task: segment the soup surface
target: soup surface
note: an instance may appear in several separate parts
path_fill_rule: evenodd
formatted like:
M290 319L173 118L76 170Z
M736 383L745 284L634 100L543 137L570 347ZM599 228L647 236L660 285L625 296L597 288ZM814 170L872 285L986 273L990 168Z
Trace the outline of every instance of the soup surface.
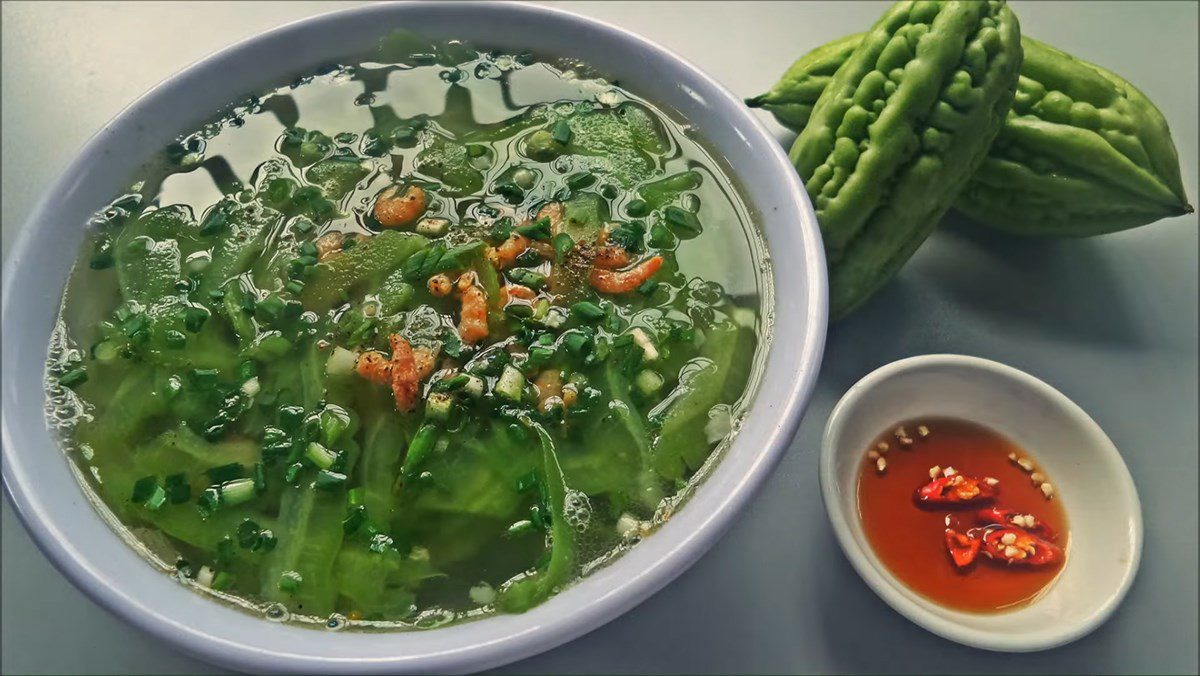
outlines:
M911 589L946 607L973 612L995 612L1017 608L1038 598L1058 576L1065 561L1068 539L1067 518L1058 498L1030 455L1013 441L991 429L966 420L934 417L901 422L875 439L860 472L858 488L859 511L867 541L884 565Z
M268 616L335 627L426 627L492 612L524 612L637 542L676 510L738 424L767 341L759 308L771 300L761 242L734 186L689 128L578 63L549 62L394 33L362 62L339 64L250 99L155 155L126 193L98 213L67 289L47 368L50 414L85 484L133 544L184 582Z

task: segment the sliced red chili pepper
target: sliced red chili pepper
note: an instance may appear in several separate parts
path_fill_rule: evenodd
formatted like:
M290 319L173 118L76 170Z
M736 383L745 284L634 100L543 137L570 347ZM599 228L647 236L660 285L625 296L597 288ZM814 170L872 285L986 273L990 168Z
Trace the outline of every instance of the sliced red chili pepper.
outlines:
M1015 510L992 507L980 509L976 516L978 522L983 525L996 525L1006 527L1017 527L1048 540L1057 540L1057 535L1054 529L1044 522L1038 519L1031 514Z
M997 492L997 487L989 484L983 480L961 475L937 478L917 490L915 498L918 504L946 505L951 504L968 505L980 503L994 498Z
M1048 541L1017 528L1006 527L988 529L983 536L983 553L991 559L1011 564L1034 566L1053 565L1063 560L1063 552L1059 547Z
M974 562L981 548L981 543L978 539L962 533L950 528L946 528L945 532L946 544L955 565L960 568L964 568Z

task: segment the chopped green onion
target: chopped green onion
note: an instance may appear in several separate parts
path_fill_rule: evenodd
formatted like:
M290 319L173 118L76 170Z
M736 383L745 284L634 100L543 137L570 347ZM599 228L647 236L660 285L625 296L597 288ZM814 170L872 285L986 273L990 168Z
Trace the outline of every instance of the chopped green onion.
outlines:
M356 487L347 492L347 504L352 507L360 506L364 504L365 490L361 487Z
M514 283L529 287L535 290L539 290L545 286L547 282L547 276L539 272L524 268L514 268L508 272L508 276Z
M213 484L221 484L225 482L244 477L244 466L240 463L234 462L212 468L205 472Z
M598 305L589 301L580 301L571 306L571 313L583 321L592 322L602 319L606 316L605 311Z
M205 565L198 570L195 580L197 584L207 588L211 586L214 578L214 574L212 570L209 566Z
M506 240L511 236L513 229L513 220L509 217L504 217L495 221L492 226L488 238L494 244L499 244Z
M570 235L564 232L553 236L551 241L555 251L557 261L561 262L574 246L574 242Z
M195 387L199 389L211 389L217 385L219 377L219 371L216 369L193 369L189 374L189 382Z
M288 592L295 592L299 587L303 579L301 575L297 571L289 570L282 573L278 582L278 586L281 591Z
M200 225L199 232L200 236L206 236L214 234L223 229L227 223L228 215L223 208L217 207L212 209L205 216Z
M551 128L551 136L554 141L562 145L567 145L570 141L572 134L571 129L566 120L559 119Z
M510 365L506 365L499 378L496 384L495 389L496 394L502 398L514 403L520 403L526 383L525 377L517 369Z
M547 364L554 357L554 350L549 348L537 346L530 349L528 356L528 363L535 366L541 366Z
M634 199L627 203L625 209L627 214L631 217L637 218L646 216L649 212L648 204L643 199Z
M239 525L236 532L238 543L242 548L247 549L251 547L258 538L261 529L258 523L250 519L245 519Z
M271 295L255 304L255 314L260 319L278 319L283 312L285 307L284 300L277 295Z
M226 589L232 584L233 576L226 571L219 571L214 577L211 583L210 588L218 591Z
M515 228L516 232L524 236L537 240L543 240L551 238L551 224L548 217L542 217L529 224L521 226Z
M191 488L184 473L176 473L166 477L164 483L164 487L167 499L173 504L181 504L186 502L190 499L191 493Z
M643 396L651 396L660 390L664 383L663 377L655 371L647 369L639 372L634 381L634 385Z
M254 466L252 478L256 492L262 494L266 489L266 482L265 465L261 462L257 462Z
M323 468L317 475L314 484L315 489L330 490L343 486L347 478L345 474L331 471Z
M337 454L324 446L314 441L309 443L306 448L305 457L309 459L312 463L323 470L327 470L332 467L337 458Z
M138 479L134 484L131 496L131 501L138 504L145 503L154 493L158 487L157 476L150 475Z
M437 439L437 428L430 424L424 424L419 428L410 444L401 467L401 478L410 479L415 475L417 470L434 447Z
M302 408L298 406L284 406L279 411L279 424L284 430L293 431L297 429L303 420L304 412Z
M534 309L530 304L522 302L510 302L504 309L505 313L516 318L527 319L532 317L534 313Z
M567 318L567 311L562 308L552 305L541 319L542 325L552 329L558 329L565 325Z
M127 321L123 322L121 328L123 333L128 337L132 337L134 334L147 331L150 326L150 318L144 313L138 313L129 318Z
M68 370L59 377L59 382L62 386L70 388L83 383L87 381L88 378L85 366L81 366Z
M220 486L220 504L236 505L246 502L255 497L254 479L244 478L226 482Z
M165 342L168 347L175 349L179 349L185 347L187 339L184 333L174 330L168 330L164 335Z
M214 486L209 486L201 495L198 501L198 506L202 515L206 517L216 510L220 504L220 492L218 487Z
M111 341L102 341L93 346L91 352L94 359L103 362L111 362L119 356L119 348Z
M257 395L261 388L260 382L257 377L253 377L243 382L239 389L244 396L252 398Z
M637 291L644 296L650 296L659 287L659 282L651 279L648 279L637 287Z
M303 468L303 464L299 462L294 462L288 466L288 467L285 471L285 481L290 484L294 485L296 480Z
M274 549L277 544L277 540L272 531L267 529L260 531L256 540L250 547L252 551L269 551Z
M449 230L450 222L447 218L439 218L431 217L422 219L416 224L415 229L417 233L427 237L439 237L445 234Z
M445 392L433 392L427 397L425 413L431 420L444 421L448 420L453 408L454 400L452 396Z
M594 184L597 181L595 175L590 172L578 172L567 177L566 182L567 187L573 190L581 190Z
M435 393L450 392L458 390L467 384L471 377L465 374L460 374L447 378L445 378L432 385L431 391Z
M185 313L185 326L187 330L193 333L199 332L202 327L207 320L210 314L208 310L202 307L196 306L190 306Z
M167 399L173 399L182 389L182 380L176 375L171 375L164 384L164 394Z
M650 336L642 328L634 328L631 332L633 341L643 350L645 361L654 361L658 359L659 353Z
M484 387L484 383L482 379L473 375L467 375L468 380L462 387L463 392L472 398L478 398L483 395Z
M514 260L514 264L519 267L531 267L540 265L542 261L541 254L535 249L529 248L519 254Z
M325 408L319 415L319 421L323 443L327 446L332 446L340 439L342 435L350 426L350 419L348 414L339 407L331 406Z
M361 504L351 509L343 521L343 531L345 535L351 535L358 531L363 526L366 521L366 514L365 509Z
M696 215L691 212L676 206L668 206L664 211L664 215L668 224L686 231L692 234L698 234L702 231L702 227Z
M333 376L348 376L354 374L358 356L353 352L337 345L332 351L326 363L326 374Z
M576 355L581 355L586 352L591 341L591 336L578 331L572 331L564 336L564 344L569 353Z
M660 250L673 248L675 242L675 237L668 228L660 224L656 223L651 226L649 243L653 247Z

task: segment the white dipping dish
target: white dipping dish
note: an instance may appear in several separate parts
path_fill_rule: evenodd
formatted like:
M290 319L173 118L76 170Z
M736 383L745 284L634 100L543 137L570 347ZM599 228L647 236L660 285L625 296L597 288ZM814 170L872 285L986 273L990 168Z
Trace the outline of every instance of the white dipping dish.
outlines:
M310 18L263 33L208 57L158 85L111 121L88 143L25 224L3 270L3 481L17 512L42 551L65 576L103 606L161 640L221 666L252 672L348 673L455 672L482 670L545 651L595 628L637 605L688 568L729 528L785 452L810 397L820 365L826 327L826 268L816 220L803 186L780 145L738 98L684 59L626 30L564 11L530 4L478 2L370 4ZM155 151L249 93L274 87L323 64L358 57L393 28L406 28L433 38L460 39L485 47L581 59L691 124L715 156L725 159L768 242L774 287L787 292L761 311L773 321L772 340L752 407L719 463L670 521L623 556L524 614L496 616L429 630L382 633L316 630L250 615L192 591L150 565L115 533L89 501L45 423L43 374L48 341L68 272L74 264L89 216L126 188L138 167Z
M858 574L892 608L934 634L970 646L997 651L1022 652L1048 649L1079 639L1099 626L1115 611L1133 582L1140 560L1143 538L1141 508L1133 481L1118 451L1096 422L1062 393L1029 374L997 362L961 355L925 355L897 361L879 368L850 388L833 410L826 427L820 457L820 480L823 499L839 544ZM998 431L1028 451L1051 480L1068 518L1070 537L1064 569L1043 595L1028 605L999 613L974 613L948 609L915 592L897 579L874 553L863 530L858 508L857 487L861 465L873 438L899 421L933 416L962 418Z

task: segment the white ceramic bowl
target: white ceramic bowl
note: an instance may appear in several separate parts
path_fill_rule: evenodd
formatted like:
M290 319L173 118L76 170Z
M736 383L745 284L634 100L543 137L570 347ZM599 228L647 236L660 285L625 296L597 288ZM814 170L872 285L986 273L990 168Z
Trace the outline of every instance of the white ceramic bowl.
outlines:
M625 30L563 11L525 4L477 3L401 3L348 9L287 25L221 51L163 82L124 111L93 138L33 214L5 264L3 284L3 479L19 514L46 555L73 582L107 608L154 635L216 664L252 671L352 672L461 671L487 668L544 651L595 628L639 603L682 572L718 539L767 476L787 446L810 395L818 371L826 327L826 276L819 231L804 190L781 148L735 96L683 59ZM683 509L659 531L617 561L531 611L421 632L378 634L322 631L275 623L224 606L191 591L149 566L108 527L85 497L44 424L42 375L47 342L67 274L80 244L87 216L120 191L147 155L247 93L265 89L325 63L352 56L395 27L516 51L534 47L542 54L577 57L620 79L623 86L687 118L741 181L748 202L758 211L773 260L787 262L773 267L774 288L786 290L786 303L766 310L774 317L774 340L754 405L726 456Z
M1133 481L1116 448L1096 423L1066 396L1029 374L990 360L956 355L930 355L905 359L883 366L852 386L838 403L827 424L820 457L821 492L839 544L858 573L885 602L917 624L948 639L979 648L1017 652L1047 649L1081 638L1105 621L1122 601L1134 578L1142 551L1142 522L1140 504ZM901 420L930 416L946 416L970 420L997 430L1030 452L1053 482L1071 525L1065 568L1044 595L1027 606L993 615L949 610L912 591L892 575L873 552L864 535L857 507L857 481L864 454L873 438Z

